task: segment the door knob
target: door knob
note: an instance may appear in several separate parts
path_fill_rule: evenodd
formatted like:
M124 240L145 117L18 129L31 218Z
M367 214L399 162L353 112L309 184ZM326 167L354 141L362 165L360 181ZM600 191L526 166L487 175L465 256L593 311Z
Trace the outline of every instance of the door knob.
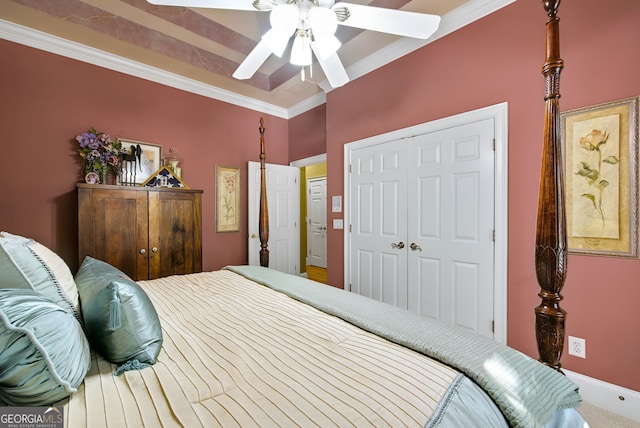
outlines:
M391 247L395 249L400 249L404 248L405 244L402 242L398 242L400 243L393 243L392 242Z
M422 248L418 245L415 243L411 243L410 246L411 250L414 251L422 251Z

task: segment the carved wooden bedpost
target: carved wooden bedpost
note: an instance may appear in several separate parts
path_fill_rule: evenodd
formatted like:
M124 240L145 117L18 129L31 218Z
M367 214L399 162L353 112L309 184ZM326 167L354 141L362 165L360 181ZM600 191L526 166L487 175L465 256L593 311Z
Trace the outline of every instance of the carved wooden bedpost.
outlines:
M260 255L260 265L264 267L269 267L269 252L268 248L269 230L269 224L267 198L266 177L266 160L264 134L265 130L264 126L264 119L260 117L260 125L259 129L260 135L260 170L261 174L260 183L260 196L259 219L259 236L261 244Z
M564 64L559 55L559 19L556 15L560 0L543 0L544 7L549 17L546 27L546 60L542 68L546 83L545 100L544 139L537 218L535 261L537 279L541 289L539 295L542 301L535 309L537 346L541 362L561 372L560 359L563 351L566 313L559 304L562 299L561 291L565 282L567 267L567 242L563 168L564 164L561 144L559 106L559 78Z

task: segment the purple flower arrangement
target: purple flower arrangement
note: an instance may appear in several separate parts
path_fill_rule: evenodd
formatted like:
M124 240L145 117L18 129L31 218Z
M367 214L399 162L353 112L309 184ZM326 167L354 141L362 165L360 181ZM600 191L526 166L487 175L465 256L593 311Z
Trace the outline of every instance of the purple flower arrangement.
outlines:
M126 152L119 141L114 142L109 135L103 132L97 132L93 127L86 132L77 135L75 139L80 144L79 153L85 164L85 173L95 172L101 178L111 170L119 172L121 165L121 161L120 154Z

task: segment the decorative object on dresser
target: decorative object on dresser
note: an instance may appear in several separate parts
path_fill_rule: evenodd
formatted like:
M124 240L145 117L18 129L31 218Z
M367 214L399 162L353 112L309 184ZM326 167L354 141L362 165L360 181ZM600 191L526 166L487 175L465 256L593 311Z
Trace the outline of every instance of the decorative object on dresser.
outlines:
M122 174L122 184L134 186L142 184L162 166L162 146L133 140L119 138L118 140L124 150L123 160L127 160L123 163Z
M169 151L169 155L163 158L163 165L169 168L175 175L181 179L183 178L183 164L182 159L178 155L176 147L170 147Z
M157 187L180 188L188 189L189 188L176 173L167 166L163 166L154 173L141 185L147 187Z
M140 145L131 145L129 151L121 154L122 168L123 173L121 177L120 184L127 186L132 186L136 185L136 179L138 168L139 163L139 159L141 156L142 149L141 149Z
M638 206L639 190L637 173L638 139L638 107L640 96L560 113L565 163L567 210L568 248L570 253L605 256L638 257Z
M76 136L75 139L80 145L78 152L83 160L85 173L85 181L90 184L97 184L96 176L101 184L116 184L117 178L121 171L121 159L120 155L125 152L120 141L113 142L110 136L103 132L99 132L93 127L86 131Z
M240 229L240 168L232 167L217 166L216 167L216 232L238 232Z
M98 174L92 171L93 172L90 172L86 173L85 178L85 182L88 184L99 184L100 182L100 178Z
M135 280L153 279L170 275L200 272L202 268L202 249L201 190L148 187L107 187L78 184L78 210L79 260L80 264L87 255L102 260L116 267Z

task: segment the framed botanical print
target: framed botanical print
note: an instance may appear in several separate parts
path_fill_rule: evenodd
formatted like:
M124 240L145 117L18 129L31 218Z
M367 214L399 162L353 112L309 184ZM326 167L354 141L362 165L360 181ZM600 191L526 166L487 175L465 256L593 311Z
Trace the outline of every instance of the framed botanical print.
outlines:
M240 231L240 172L239 168L233 167L216 166L216 232L236 232Z
M569 253L624 257L638 257L638 97L603 104L564 112L560 115L565 164L565 190L567 213L567 238Z

